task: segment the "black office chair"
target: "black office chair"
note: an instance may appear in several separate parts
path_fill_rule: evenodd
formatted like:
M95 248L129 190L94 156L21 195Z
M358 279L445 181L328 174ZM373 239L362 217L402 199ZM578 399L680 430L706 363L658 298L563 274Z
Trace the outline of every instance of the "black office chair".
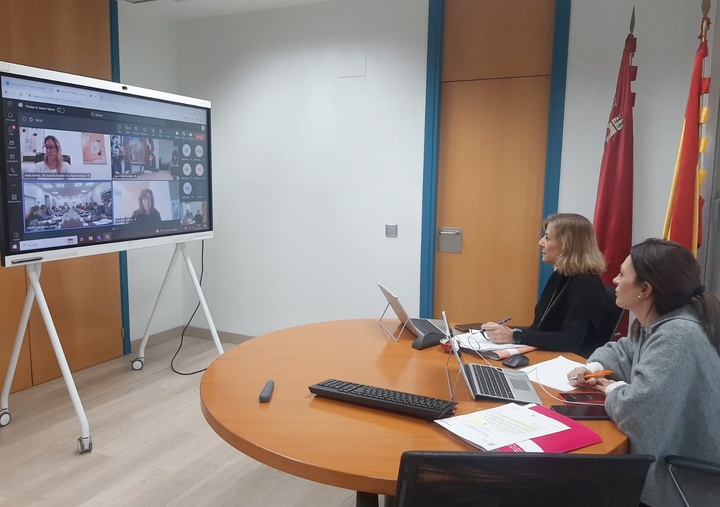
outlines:
M592 455L570 454L412 451L406 451L401 458L394 507L525 507L533 505L608 507L638 506L649 466L656 460L652 455Z
M611 302L611 308L603 321L598 328L598 337L603 337L603 343L614 340L615 338L615 333L624 313L624 309L619 307L615 304L616 296L614 287L606 286L606 291Z
M718 483L720 480L720 463L707 461L675 455L667 455L665 459L668 470L678 492L682 498L683 502L686 507L691 507L686 492L680 487L680 482L695 482L693 489L701 492L710 498L702 499L696 499L691 497L690 500L697 501L697 505L715 505L718 500ZM715 490L711 492L709 486L714 486ZM707 503L709 501L714 503Z

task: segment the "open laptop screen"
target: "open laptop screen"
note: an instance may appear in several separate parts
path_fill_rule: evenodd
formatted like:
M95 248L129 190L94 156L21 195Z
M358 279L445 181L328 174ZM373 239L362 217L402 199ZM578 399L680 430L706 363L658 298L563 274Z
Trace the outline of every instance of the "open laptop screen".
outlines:
M456 338L453 331L448 322L445 311L442 311L443 320L446 328L448 330L446 334L450 347L452 353L450 354L446 363L446 375L451 399L453 399L457 383L458 377L456 376L455 382L452 382L449 371L450 356L454 356L455 359L459 367L459 373L464 379L470 393L472 394L472 389L470 380L467 376L461 356L460 344Z

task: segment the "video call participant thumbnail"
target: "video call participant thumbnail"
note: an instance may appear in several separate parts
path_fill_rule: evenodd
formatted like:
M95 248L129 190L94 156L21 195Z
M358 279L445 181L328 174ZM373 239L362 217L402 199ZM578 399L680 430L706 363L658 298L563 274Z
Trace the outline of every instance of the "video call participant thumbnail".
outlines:
M44 138L44 156L42 161L36 163L33 168L33 172L39 173L60 174L66 174L70 172L71 168L70 164L63 159L62 148L58 139L55 136L49 135Z

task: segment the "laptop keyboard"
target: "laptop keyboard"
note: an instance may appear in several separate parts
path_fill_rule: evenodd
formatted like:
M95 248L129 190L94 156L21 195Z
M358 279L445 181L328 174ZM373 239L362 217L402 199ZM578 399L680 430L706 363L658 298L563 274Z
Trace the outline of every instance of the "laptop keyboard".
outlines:
M468 365L474 370L479 386L479 394L482 395L508 399L515 399L506 377L504 373L498 370L494 367L472 363Z
M446 417L454 413L456 402L418 395L382 388L332 379L309 386L309 390L317 396L328 398L424 419L431 420Z
M424 319L411 319L412 323L418 331L424 335L431 333L441 333L442 331L437 327L429 321Z

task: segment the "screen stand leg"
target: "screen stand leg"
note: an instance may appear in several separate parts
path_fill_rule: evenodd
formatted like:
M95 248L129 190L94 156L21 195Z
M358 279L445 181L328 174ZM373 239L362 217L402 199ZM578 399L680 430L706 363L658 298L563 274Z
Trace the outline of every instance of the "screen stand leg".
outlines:
M139 350L139 357L132 361L132 368L135 370L141 370L144 364L145 347L146 347L152 325L155 319L159 304L165 291L167 283L179 257L182 256L184 260L205 315L214 342L219 355L223 355L224 351L221 343L202 290L190 257L186 250L186 243L177 243L174 252L147 325Z
M34 263L26 266L26 270L30 285L28 289L24 306L8 368L0 402L0 426L6 426L10 421L10 415L8 407L9 393L19 357L32 306L33 300L37 300L38 307L43 318L49 337L81 427L81 435L78 439L78 449L81 454L92 451L92 444L88 421L85 413L68 364L65 356L45 298L39 281L42 264Z
M402 322L402 326L397 334L397 336L392 332L384 325L383 320L388 308L390 307L389 302L385 308L379 320L379 324L385 334L392 338L394 341L398 341L408 322Z
M380 504L380 495L358 491L356 494L356 507L378 507ZM384 496L384 500L382 503L383 507L393 507L394 503L394 496Z

